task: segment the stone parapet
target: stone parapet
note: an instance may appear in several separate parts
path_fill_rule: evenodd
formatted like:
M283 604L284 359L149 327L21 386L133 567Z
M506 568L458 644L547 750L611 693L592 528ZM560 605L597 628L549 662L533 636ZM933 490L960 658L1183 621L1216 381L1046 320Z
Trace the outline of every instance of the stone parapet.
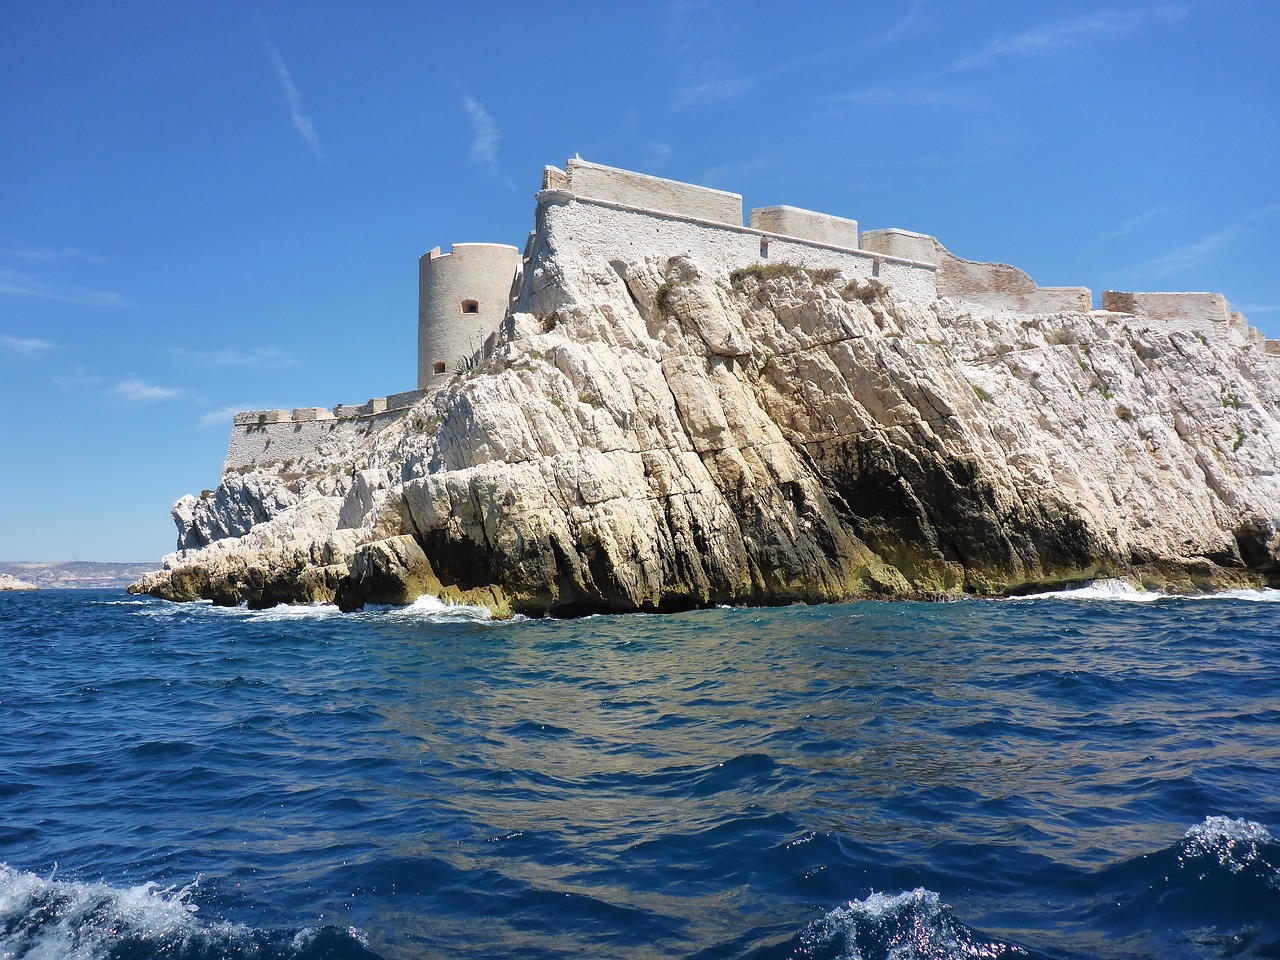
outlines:
M1105 310L1158 320L1204 320L1230 327L1231 313L1227 299L1221 293L1199 292L1132 292L1104 291L1102 299Z
M719 223L743 226L742 197L737 194L591 163L575 158L567 162L565 182L544 171L544 185L547 190L563 189L580 198L604 200L638 208L657 211Z
M788 206L772 206L752 209L749 214L749 224L752 229L848 249L859 249L858 222L853 220Z

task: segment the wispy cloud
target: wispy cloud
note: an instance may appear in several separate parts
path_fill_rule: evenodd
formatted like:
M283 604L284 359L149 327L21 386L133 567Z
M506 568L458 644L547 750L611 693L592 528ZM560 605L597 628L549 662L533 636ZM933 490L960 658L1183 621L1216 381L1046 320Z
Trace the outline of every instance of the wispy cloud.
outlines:
M81 260L97 264L107 263L107 258L72 247L55 248L24 245L8 241L6 246L0 247L0 259L32 261Z
M652 169L661 169L671 158L673 151L671 146L665 142L651 141L647 146L648 155L647 160L647 166Z
M150 402L174 399L181 395L181 390L151 385L139 380L120 381L110 392L127 400L137 402Z
M246 404L226 406L216 410L206 412L200 416L199 421L201 427L209 428L231 424L235 414L249 410L269 409L260 405Z
M1102 37L1127 35L1153 22L1173 23L1183 19L1189 12L1188 4L1164 4L1143 9L1114 9L1073 20L1061 22L1007 37L998 37L976 52L957 61L952 69L959 71L974 69L1002 59L1031 57L1053 50Z
M708 63L703 65L700 71L701 76L692 78L678 88L675 96L676 106L681 107L704 105L736 98L751 92L755 87L755 79L740 76L710 75L723 64Z
M473 138L470 156L471 161L486 167L495 174L498 170L497 147L500 135L493 117L480 102L466 94L462 99L472 127Z
M886 30L872 39L870 43L876 45L881 45L893 42L913 29L921 20L925 4L924 0L912 0L905 14L895 23Z
M1126 273L1144 273L1160 275L1189 269L1200 266L1234 242L1256 222L1280 214L1280 202L1256 209L1225 227L1207 235L1192 243L1140 264Z
M0 339L0 346L19 355L36 358L54 349L55 345L45 340L34 338L26 339L3 335Z
M30 297L86 306L103 307L114 307L127 306L128 302L124 297L114 292L89 290L73 286L55 287L17 271L0 269L0 295Z
M718 21L733 13L715 0L673 0L668 5L666 29L666 46L674 68L673 98L676 108L703 106L741 97L756 88L756 79L733 66L720 52L716 41ZM702 20L704 24L691 23L694 19ZM706 25L711 25L713 29L702 29Z
M974 94L951 87L933 86L912 82L899 85L872 85L856 89L833 98L838 102L847 102L875 108L956 109L966 109L981 106L985 101Z
M306 143L317 159L323 161L325 156L312 121L303 111L301 96L284 61L275 45L268 39L264 43L284 93L291 115L293 126Z
M222 349L214 351L198 351L185 348L171 348L167 352L189 363L215 367L236 367L283 368L296 366L298 362L296 358L275 347L265 347L246 352L229 349Z
M297 365L297 359L273 347L256 349L248 353L244 353L229 349L219 350L213 353L210 358L215 366L278 367L289 367Z

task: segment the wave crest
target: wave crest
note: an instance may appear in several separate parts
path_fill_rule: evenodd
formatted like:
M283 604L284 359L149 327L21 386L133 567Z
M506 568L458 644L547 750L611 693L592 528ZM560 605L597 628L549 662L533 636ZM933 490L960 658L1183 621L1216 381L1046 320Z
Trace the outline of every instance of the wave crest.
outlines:
M797 955L828 960L961 960L965 958L995 958L1026 956L1026 951L1011 945L984 939L961 923L933 890L917 889L895 895L873 893L865 899L834 909L805 930Z
M208 958L253 958L257 960L318 960L322 958L373 958L362 933L354 928L312 927L289 931L265 931L223 921L203 922L197 917L199 908L191 899L199 880L180 888L162 888L153 882L120 889L101 882L56 881L0 864L0 957L18 957L33 960L112 960L119 957L164 957L168 960L204 960Z
M1268 854L1274 852L1266 849L1275 845L1275 839L1263 825L1242 818L1234 819L1224 816L1207 816L1204 821L1189 828L1184 835L1178 855L1179 864L1189 866L1192 861L1207 857L1212 859L1232 873L1238 874L1250 867L1262 867L1280 879L1280 868L1270 862Z

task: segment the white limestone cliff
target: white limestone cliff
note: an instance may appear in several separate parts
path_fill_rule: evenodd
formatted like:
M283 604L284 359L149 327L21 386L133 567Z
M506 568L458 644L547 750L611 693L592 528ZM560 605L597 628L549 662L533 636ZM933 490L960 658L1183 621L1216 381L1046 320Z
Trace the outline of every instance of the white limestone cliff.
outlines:
M1008 593L1107 575L1179 590L1266 584L1276 577L1280 499L1280 384L1263 350L1232 329L1204 331L1103 311L1024 314L951 299L912 299L878 281L782 264L733 271L690 255L607 258L588 249L547 247L531 261L524 308L489 355L391 425L282 468L228 473L212 495L181 500L175 509L183 549L132 589L165 597L267 606L279 602L404 603L423 593L488 605L497 615L672 609L697 605Z

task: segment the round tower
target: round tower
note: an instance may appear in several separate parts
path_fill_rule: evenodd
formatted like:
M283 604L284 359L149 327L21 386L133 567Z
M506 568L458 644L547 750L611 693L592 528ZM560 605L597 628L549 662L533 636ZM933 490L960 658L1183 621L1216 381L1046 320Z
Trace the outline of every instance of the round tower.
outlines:
M437 386L456 372L459 361L472 356L483 344L488 335L498 329L509 308L512 284L521 262L520 252L514 246L486 243L457 243L444 255L438 247L419 259L418 390Z

